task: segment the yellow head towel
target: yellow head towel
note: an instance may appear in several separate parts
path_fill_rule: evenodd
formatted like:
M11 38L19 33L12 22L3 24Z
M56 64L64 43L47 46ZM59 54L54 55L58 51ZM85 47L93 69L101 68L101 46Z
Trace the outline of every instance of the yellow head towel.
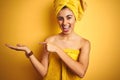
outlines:
M54 4L55 14L57 15L61 9L65 6L67 7L74 13L76 20L80 20L83 13L84 12L81 5L80 0L54 0Z

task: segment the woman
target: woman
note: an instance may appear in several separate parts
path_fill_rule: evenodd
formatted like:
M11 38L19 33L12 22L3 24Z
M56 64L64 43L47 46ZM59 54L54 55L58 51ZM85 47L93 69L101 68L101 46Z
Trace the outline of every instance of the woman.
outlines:
M6 46L14 50L20 51L24 51L27 57L28 57L35 68L40 74L43 78L45 80L80 80L85 75L88 65L89 61L90 43L89 41L76 34L74 31L74 27L77 20L81 19L81 15L83 14L85 7L84 8L85 3L81 0L55 0L54 2L54 6L55 12L57 19L59 25L61 29L61 33L58 34L50 37L45 40L45 42L40 43L44 45L44 51L41 62L39 62L33 54L32 52L27 46L21 45L14 46L10 45L7 44Z

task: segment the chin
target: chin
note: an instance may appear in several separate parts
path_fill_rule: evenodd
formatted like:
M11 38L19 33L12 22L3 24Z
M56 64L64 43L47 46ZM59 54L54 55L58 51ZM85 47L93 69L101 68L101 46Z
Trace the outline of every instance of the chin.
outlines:
M62 32L64 35L68 35L71 34L71 31L65 32L64 31Z

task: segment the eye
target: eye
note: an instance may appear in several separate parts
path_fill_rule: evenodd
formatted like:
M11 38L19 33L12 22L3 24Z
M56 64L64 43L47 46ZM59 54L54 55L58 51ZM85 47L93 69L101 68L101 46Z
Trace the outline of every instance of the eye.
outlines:
M67 17L68 20L72 18L71 14L70 16L69 14Z
M67 19L71 19L73 17L67 17Z
M58 17L56 18L60 21L63 20L63 17Z

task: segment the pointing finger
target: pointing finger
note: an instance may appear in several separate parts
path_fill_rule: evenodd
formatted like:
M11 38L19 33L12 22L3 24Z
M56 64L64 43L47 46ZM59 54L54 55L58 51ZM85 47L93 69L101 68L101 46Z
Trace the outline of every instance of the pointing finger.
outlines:
M44 45L48 43L46 42L39 42L39 44L40 44Z

